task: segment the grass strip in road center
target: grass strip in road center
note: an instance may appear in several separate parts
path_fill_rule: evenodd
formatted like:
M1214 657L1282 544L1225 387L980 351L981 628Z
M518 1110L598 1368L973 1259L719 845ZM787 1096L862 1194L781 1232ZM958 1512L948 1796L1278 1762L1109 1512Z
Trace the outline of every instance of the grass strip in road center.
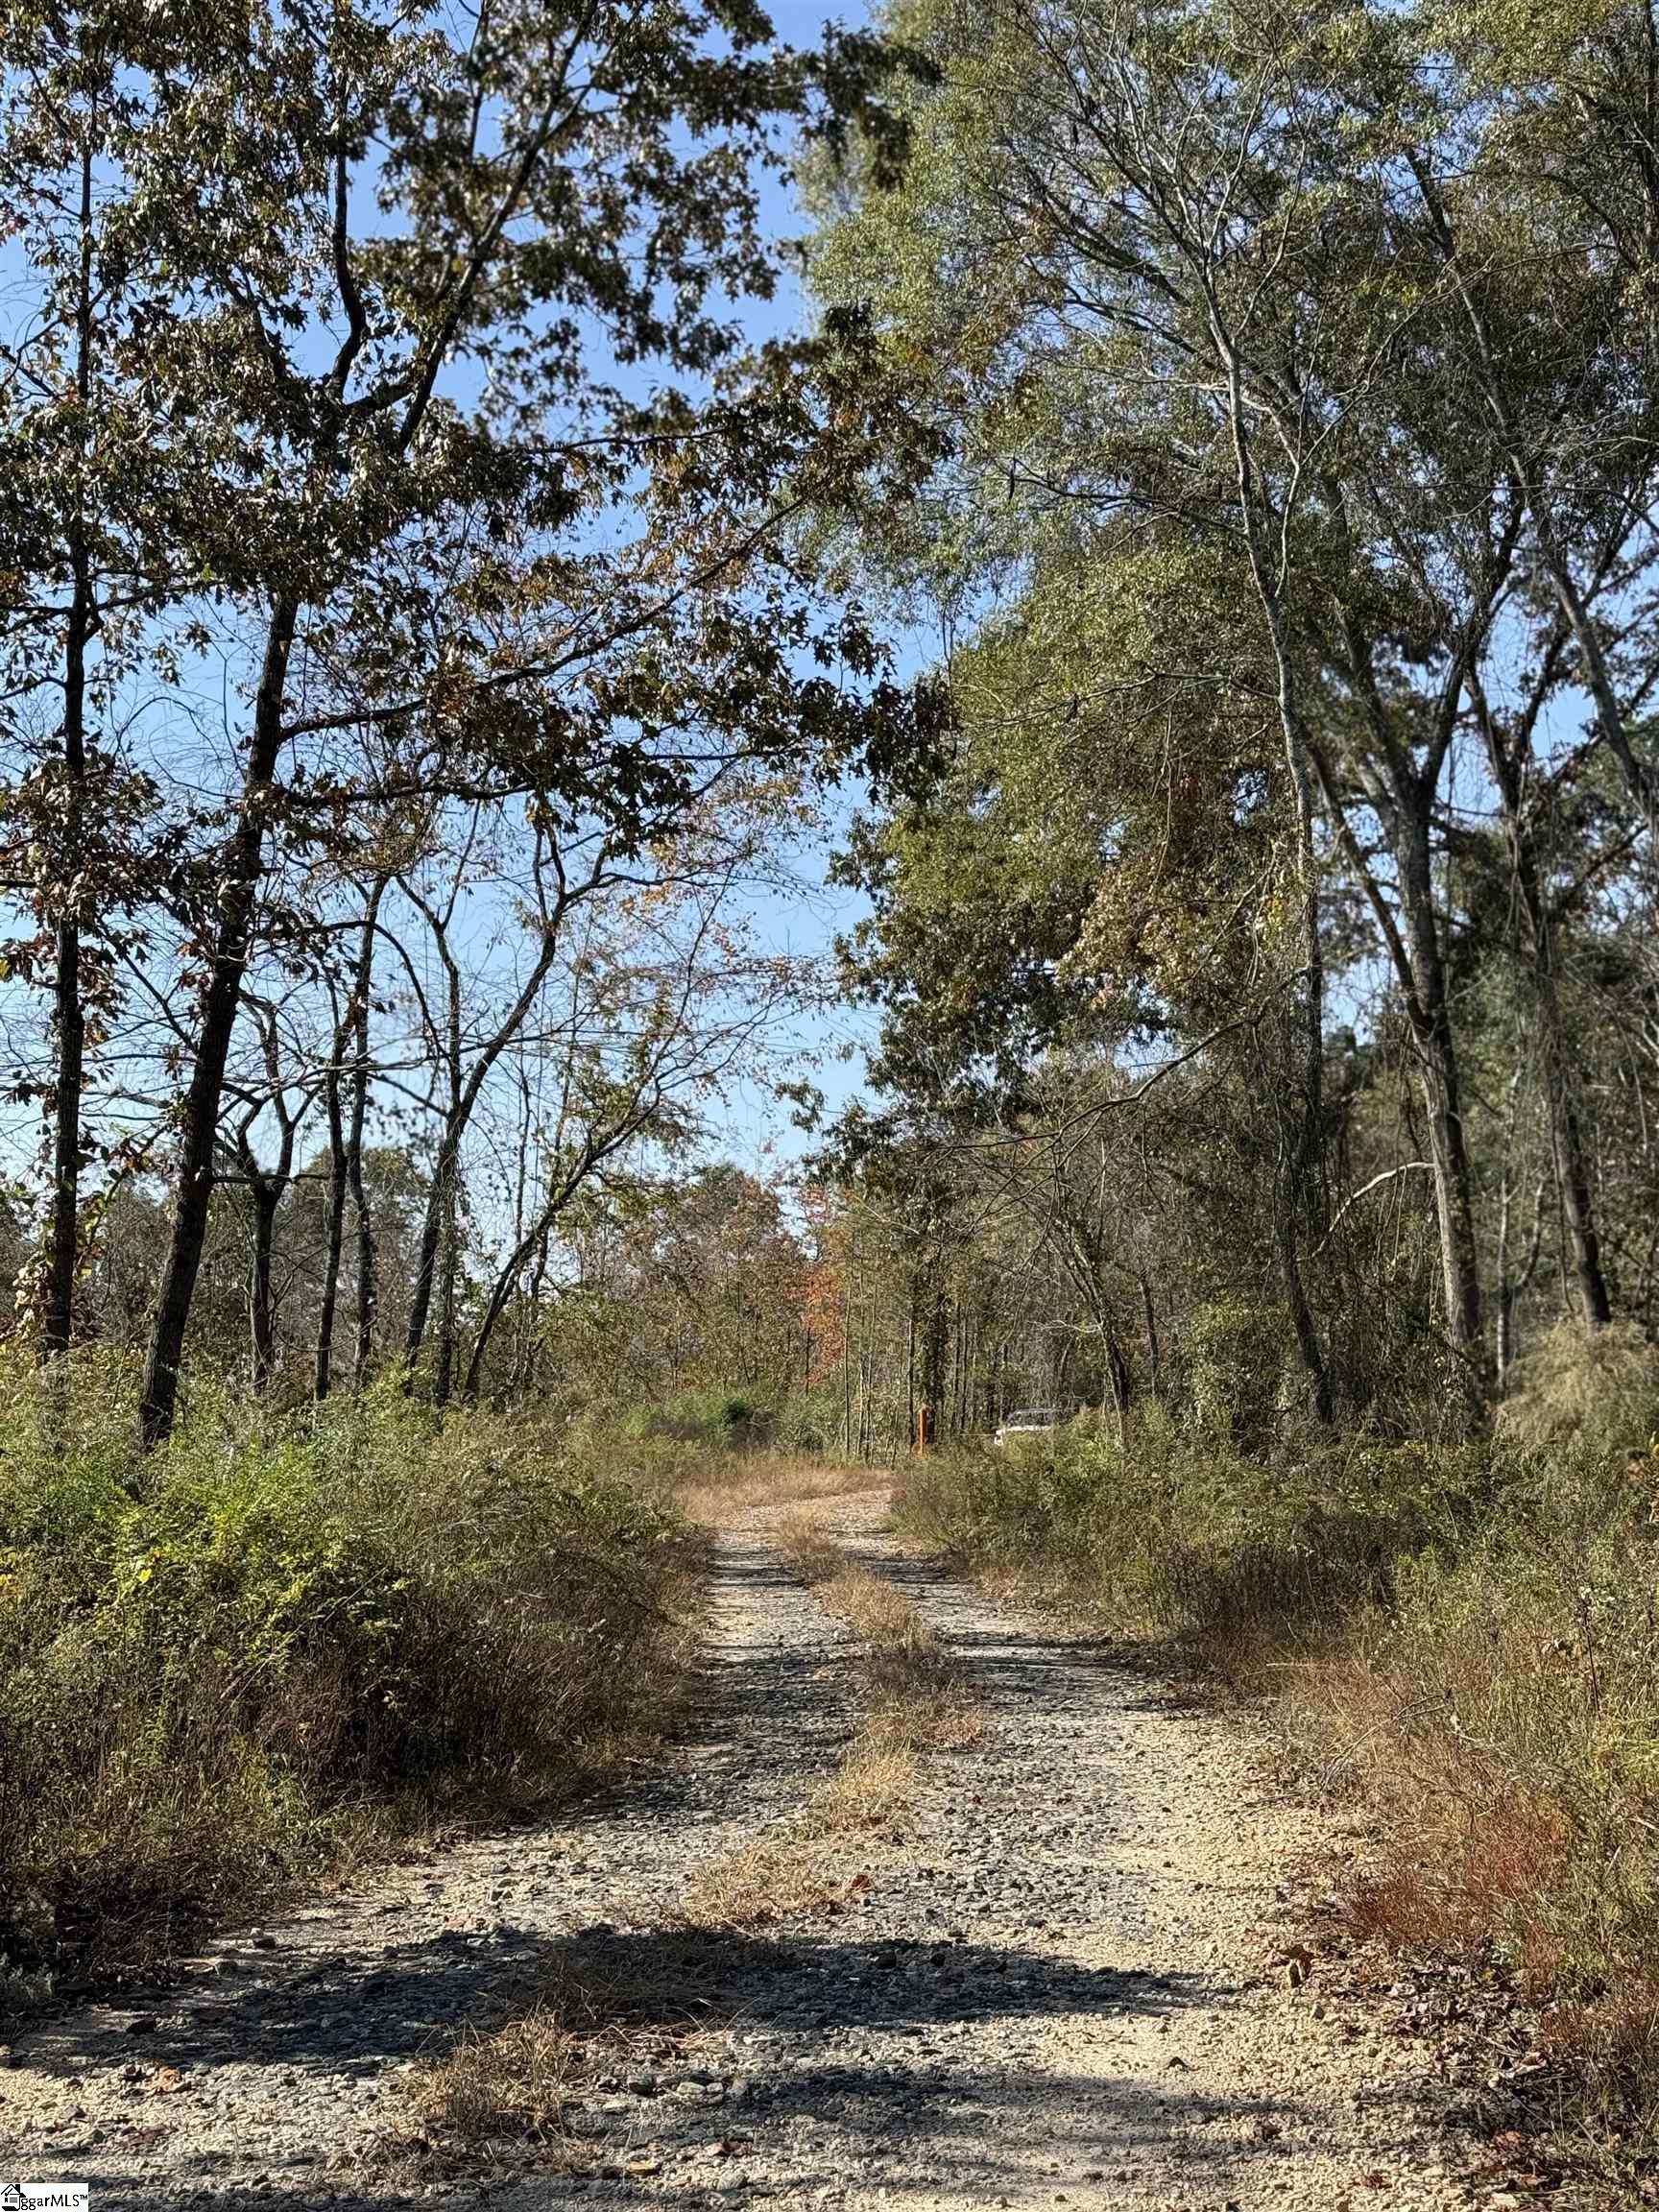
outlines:
M573 2170L606 2162L605 2147L583 2137L583 2108L600 2077L684 2062L729 2009L721 1980L726 1936L835 1912L871 1886L871 1854L900 1842L925 1757L967 1747L979 1736L980 1713L960 1667L901 1589L853 1559L810 1520L786 1523L779 1544L795 1572L854 1632L851 1655L859 1680L856 1728L834 1772L813 1791L787 1827L709 1863L692 1877L678 1907L659 1926L573 1945L528 2010L487 2032L471 2034L408 2080L406 2125L386 2146L394 2161L438 2171L485 2155L531 2150L540 2165ZM623 2179L657 2170L657 2152L644 2144L604 2164Z
M981 1722L975 1699L960 1667L902 1590L855 1560L816 1523L803 1516L783 1524L779 1542L787 1561L828 1609L845 1621L855 1637L853 1656L860 1680L857 1727L834 1773L815 1790L790 1828L711 1862L692 1878L679 1911L683 1925L750 1929L835 1911L869 1882L867 1867L849 1865L849 1845L856 1839L895 1841L914 1799L921 1759L936 1752L964 1749L977 1739Z
M459 2161L470 2169L481 2152L533 2146L539 2165L570 2171L593 2166L605 2148L582 2133L583 2106L600 2077L677 2068L695 2056L709 2032L730 2017L733 2003L726 1983L729 1964L698 1932L647 1930L574 1937L565 1958L543 1969L536 2005L489 2032L469 2033L439 2060L421 2066L409 2077L405 2091L406 2119L381 2148L388 2163L442 2171ZM637 2148L614 2162L621 2177L639 2176L655 2170L650 2150Z

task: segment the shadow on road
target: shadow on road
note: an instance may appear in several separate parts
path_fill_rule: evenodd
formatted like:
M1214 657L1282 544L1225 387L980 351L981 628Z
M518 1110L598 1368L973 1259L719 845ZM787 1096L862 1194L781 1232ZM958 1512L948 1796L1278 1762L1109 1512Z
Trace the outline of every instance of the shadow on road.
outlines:
M458 1936L411 1945L383 1959L376 1973L354 1984L318 1977L225 2004L220 2018L191 2028L192 2079L209 2090L218 2066L268 2066L301 2085L306 2076L372 2077L409 2058L437 2057L463 2036L485 2034L571 1987L613 1993L618 2014L636 2033L721 2025L799 2039L813 2060L769 2076L753 2110L773 2131L796 2119L848 2128L878 2158L925 2127L935 2189L952 2195L997 2189L998 2122L1041 2110L1065 2163L1129 2156L1138 2129L1164 2137L1203 2118L1200 2106L1178 2091L1155 2103L1126 2084L1120 2109L1111 2084L969 2062L952 2032L1004 2018L1024 2028L1047 2018L1087 2016L1107 2031L1116 2018L1215 2008L1230 1993L1210 1981L1094 1969L1014 1948L830 1935L763 1936L693 1931L621 1932L600 1925L559 1942L541 1942L512 1931L493 1942ZM301 2193L303 2202L370 2208L408 2201L406 2183L292 2174L250 2183L244 2157L234 2178L217 2179L211 2159L159 2182L122 2172L119 2139L67 2162L106 2212L206 2204L241 2212ZM517 2170L491 2182L492 2202L527 2208L593 2200L592 2190L667 2204L705 2203L711 2183L654 2179L648 2200L632 2184ZM742 2154L743 2105L699 2111L693 2124L728 2174ZM855 2041L861 2031L901 2039L897 2064L825 2047L825 2030ZM75 2066L74 2023L64 2024L35 2062ZM135 2152L146 2127L172 2116L134 2084ZM638 2128L649 2131L662 2107L640 2099Z

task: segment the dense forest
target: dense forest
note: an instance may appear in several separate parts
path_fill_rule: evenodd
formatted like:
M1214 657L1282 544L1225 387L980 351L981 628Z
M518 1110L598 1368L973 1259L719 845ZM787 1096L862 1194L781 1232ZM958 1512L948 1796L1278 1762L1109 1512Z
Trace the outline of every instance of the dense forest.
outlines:
M906 0L790 45L750 0L29 5L0 29L0 729L6 1421L0 1434L0 1797L41 1809L0 1847L0 1990L99 1953L112 1914L165 1931L327 1860L320 1821L408 1786L525 1789L613 1710L689 1555L672 1494L685 1448L910 1461L901 1511L928 1542L1188 1642L1253 1691L1290 1654L1348 1687L1296 1725L1412 1841L1373 1918L1390 1940L1482 1947L1582 2008L1570 2041L1601 2110L1648 2114L1658 2067L1650 1525L1659 1466L1659 25L1646 1ZM770 922L822 871L851 917L833 950L780 951ZM858 1096L827 1108L811 1060L837 1002L869 1040ZM1037 1450L997 1455L985 1439L1017 1406L1057 1414ZM753 1099L794 1133L757 1172Z
M854 1436L891 1449L917 1401L974 1430L1020 1396L1128 1411L1243 1351L1270 1407L1401 1429L1431 1406L1478 1420L1545 1333L1653 1328L1650 609L1648 30L1640 9L1511 25L1486 12L940 9L794 56L743 17L653 16L650 31L494 23L464 49L438 30L286 21L160 32L95 12L15 26L5 140L13 276L8 390L8 1010L16 1330L49 1358L84 1337L142 1348L145 1438L166 1436L188 1355L290 1397L406 1363L439 1401L544 1386L543 1317L626 1292L640 1219L672 1240L730 1085L782 1077L774 1039L826 980L765 944L751 918L848 774L866 801L835 868L871 904L842 953L842 985L881 1009L870 1100L825 1132L809 1200L785 1206L805 1272L842 1251L841 1319L800 1362L758 1340L688 1379L830 1392L855 1308ZM811 331L751 346L741 308L778 281L764 175L805 147ZM930 664L902 687L890 656L913 639Z
M1063 1281L1070 1403L1130 1406L1213 1357L1246 1359L1267 1407L1401 1430L1435 1408L1477 1420L1551 1329L1653 1331L1651 840L1652 584L1651 28L1643 10L1551 11L1547 22L1480 11L941 9L902 13L943 83L916 99L917 149L900 185L827 197L814 271L827 301L872 305L887 344L923 377L950 447L917 502L862 536L861 552L894 587L938 611L959 729L950 767L926 792L867 820L848 860L876 903L850 968L885 1009L876 1107L846 1131L851 1156L985 1252L987 1222L1007 1238L1000 1281L1042 1255Z

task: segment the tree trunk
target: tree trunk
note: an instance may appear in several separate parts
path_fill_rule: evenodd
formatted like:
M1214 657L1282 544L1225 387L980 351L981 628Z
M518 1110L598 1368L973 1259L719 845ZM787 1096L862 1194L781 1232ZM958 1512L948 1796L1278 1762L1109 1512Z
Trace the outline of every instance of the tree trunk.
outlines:
M445 1186L436 1361L433 1383L433 1403L440 1408L446 1407L452 1391L456 1340L456 1294L458 1261L458 1174L453 1162Z
M1296 996L1292 1026L1301 1046L1301 1070L1291 1107L1291 1126L1282 1151L1276 1210L1276 1230L1282 1278L1301 1360L1308 1376L1315 1419L1325 1428L1334 1425L1334 1396L1328 1362L1307 1291L1300 1251L1309 1214L1310 1185L1315 1181L1323 1144L1324 968L1313 840L1313 818L1307 765L1293 733L1286 739L1296 797L1304 970Z
M1564 1054L1557 1053L1551 1092L1552 1147L1556 1176L1561 1194L1580 1313L1587 1331L1606 1326L1613 1316L1602 1264L1582 1133L1572 1099Z
M904 1312L904 1427L907 1431L912 1452L916 1447L916 1275L909 1278L909 1302ZM807 1377L807 1389L812 1389L812 1382Z
M1443 1004L1417 1041L1420 1079L1424 1099L1436 1204L1443 1287L1450 1339L1459 1351L1479 1356L1481 1343L1481 1304L1471 1192L1471 1179L1461 1119L1456 1058Z
M1396 843L1401 895L1414 987L1407 1002L1427 1120L1435 1199L1448 1334L1455 1348L1472 1360L1478 1378L1483 1367L1481 1301L1471 1174L1460 1110L1459 1071L1432 897L1427 807L1423 805L1402 821Z
M53 1173L41 1351L46 1358L67 1350L72 1336L75 1280L79 1248L79 1202L85 1038L78 890L60 890L56 937ZM71 884L79 882L84 828L85 646L91 612L84 551L81 548L69 619L65 660L65 707L63 722L63 761L67 781L64 861Z
M86 646L97 620L86 537L84 482L78 484L69 538L71 598L65 634L62 762L65 780L64 845L58 866L54 1001L53 1176L47 1241L47 1270L41 1334L43 1358L66 1351L72 1337L75 1279L79 1248L79 1203L85 1032L80 918L84 866ZM76 387L84 428L90 397L92 305L92 168L90 128L82 159L80 272L77 298Z
M335 1052L325 1082L325 1101L329 1142L329 1172L325 1231L325 1244L315 1357L313 1395L319 1404L326 1399L331 1389L333 1346L348 1190L345 1125L342 1105L339 1061L344 1023L336 1030Z
M455 1169L461 1133L456 1115L452 1115L436 1155L423 1215L404 1346L405 1363L413 1371L423 1348L435 1286L438 1280L440 1253L444 1238L446 1187Z
M1301 1267L1300 1225L1291 1189L1286 1189L1283 1173L1274 1196L1274 1226L1280 1274L1299 1356L1309 1381L1313 1413L1321 1426L1330 1427L1335 1419L1329 1370L1307 1292Z
M1147 1354L1150 1393L1155 1400L1162 1399L1162 1376L1161 1348L1155 1305L1149 1280L1144 1270L1137 1272L1141 1291Z
M1569 1247L1579 1312L1587 1332L1608 1325L1613 1314L1600 1253L1586 1149L1575 1101L1575 1087L1555 981L1548 918L1534 869L1528 864L1522 893L1531 935L1537 1020L1551 1131L1551 1157L1562 1206L1565 1239Z
M361 1151L367 1098L368 1002L372 980L375 926L387 878L375 878L364 920L349 998L344 1018L337 1025L325 1094L329 1135L329 1178L325 1255L316 1352L314 1393L319 1403L328 1397L332 1381L333 1349L348 1192L357 1208L360 1267L368 1207L362 1192ZM347 1047L353 1047L353 1082L351 1111L349 1125L342 1107L342 1077ZM368 1356L362 1341L363 1298L360 1284L357 1382ZM369 1268L373 1270L373 1231L368 1232Z
M1324 974L1310 752L1282 579L1263 544L1261 490L1253 456L1240 356L1215 293L1206 285L1213 344L1226 379L1240 525L1252 579L1268 635L1275 665L1277 712L1286 763L1295 802L1298 884L1303 942L1303 972L1297 980L1295 1022L1301 1036L1303 1070L1292 1132L1276 1166L1275 1231L1281 1277L1303 1365L1308 1373L1316 1418L1327 1427L1334 1418L1329 1372L1307 1294L1299 1257L1308 1180L1323 1142L1323 1045Z
M287 1178L262 1178L252 1185L251 1193L254 1211L254 1233L250 1311L252 1351L252 1386L256 1395L262 1393L268 1385L276 1367L276 1321L273 1278L276 1217Z
M843 1289L841 1322L842 1331L843 1431L845 1456L851 1461L853 1451L852 1398L852 1342L851 1334L853 1275L856 1264L856 1238L854 1235L850 1239L848 1253L843 1262Z
M376 1252L373 1216L363 1172L363 1145L369 1080L368 1010L366 997L358 1008L351 1110L347 1141L347 1166L356 1229L356 1263L353 1387L360 1390L367 1381L373 1358L377 1303Z
M1489 760L1503 808L1516 888L1526 926L1554 1166L1581 1318L1590 1332L1611 1321L1611 1304L1600 1255L1587 1156L1575 1100L1575 1084L1561 1012L1551 924L1538 847L1527 802L1522 763L1504 740L1485 700L1477 687L1476 696Z
M273 782L280 752L285 678L298 620L298 602L285 596L273 609L255 704L252 736L237 821L227 846L197 1050L183 1105L178 1182L172 1224L141 1387L139 1435L146 1451L166 1443L174 1428L181 1357L205 1237L214 1174L215 1143L228 1058L240 1004L261 875L265 830L275 797Z
M1102 1322L1101 1332L1116 1419L1118 1441L1121 1448L1126 1442L1127 1421L1131 1401L1131 1382L1128 1364L1116 1333L1108 1323Z

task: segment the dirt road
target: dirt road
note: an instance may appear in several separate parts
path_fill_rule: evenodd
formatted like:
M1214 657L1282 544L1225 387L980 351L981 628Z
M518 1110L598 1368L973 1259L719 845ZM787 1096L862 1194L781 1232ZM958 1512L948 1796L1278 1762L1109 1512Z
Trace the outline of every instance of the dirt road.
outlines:
M1237 1725L1189 1709L1105 1653L1007 1613L901 1552L883 1531L884 1499L868 1492L819 1510L846 1549L905 1590L968 1673L986 1722L975 1744L928 1760L900 1833L845 1847L846 1888L836 1911L749 1932L686 1934L674 1911L695 1868L792 1821L849 1737L855 1673L845 1632L785 1572L759 1512L723 1537L696 1730L673 1764L552 1822L472 1842L297 1913L261 1937L230 1936L173 1993L53 2022L21 2040L0 2082L0 2178L88 2180L96 2212L487 2201L513 2212L577 2204L694 2207L767 2197L788 2205L1101 2208L1438 2207L1468 2203L1417 2093L1428 2054L1383 2014L1286 1964L1286 1878L1325 1839L1313 1815L1275 1797ZM570 1968L684 1987L697 2032L586 2080L564 2149L502 2139L409 2151L411 2072L454 2041L521 2016Z

